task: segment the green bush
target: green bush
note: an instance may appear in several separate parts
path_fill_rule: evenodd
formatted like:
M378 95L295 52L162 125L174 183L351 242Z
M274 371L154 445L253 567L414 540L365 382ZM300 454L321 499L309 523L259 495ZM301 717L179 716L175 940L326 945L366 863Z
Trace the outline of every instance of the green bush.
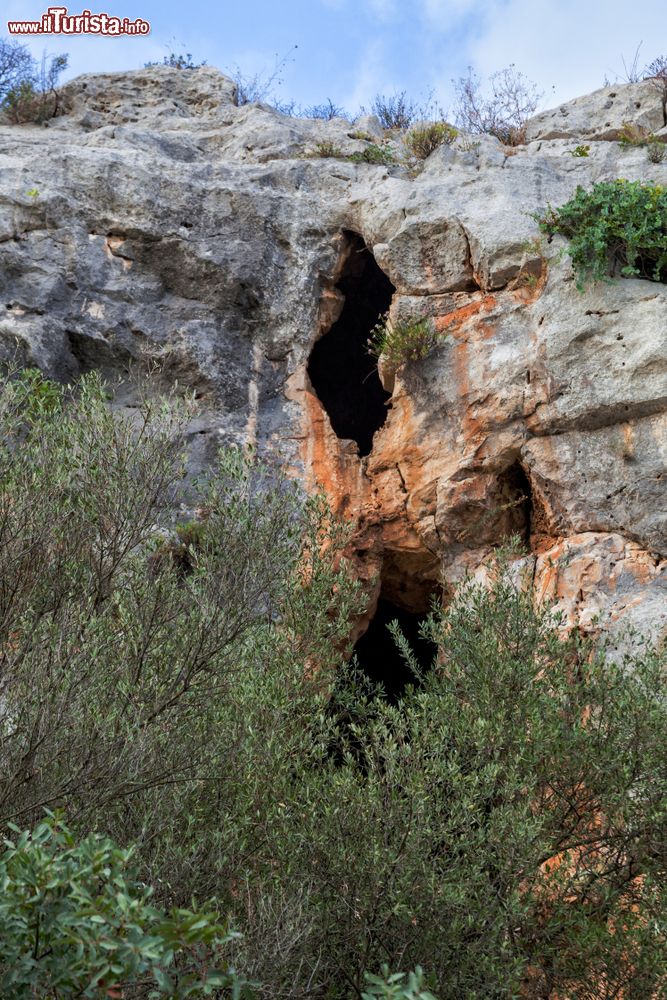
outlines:
M99 823L121 843L169 834L180 821L187 829L190 792L206 787L220 769L226 777L218 786L232 805L237 784L245 782L245 763L237 748L248 725L267 747L266 727L277 740L288 722L283 699L291 700L290 721L297 720L300 705L313 696L303 684L304 665L310 656L325 666L336 660L352 608L343 570L333 570L333 555L318 552L331 519L321 498L304 498L297 485L232 451L222 453L208 480L186 486L182 443L189 412L187 404L146 397L135 411L118 414L109 409L106 388L92 375L68 391L30 372L4 382L0 395L0 732L13 734L1 743L0 820L38 821L43 805L60 805L86 829ZM169 875L176 895L187 900L191 892L174 865ZM183 489L199 524L177 511ZM270 688L280 682L276 705L271 709Z
M423 160L442 145L451 145L458 135L457 129L444 122L434 122L412 128L405 137L405 143L410 153L418 159Z
M392 324L386 316L373 328L368 344L369 352L378 358L383 357L392 365L398 367L410 361L417 361L426 357L436 345L439 339L431 318L425 318L409 323Z
M349 161L355 163L365 163L381 165L391 165L395 163L395 158L390 149L383 145L379 145L374 143L369 143L363 150L352 153L348 158Z
M558 619L516 583L511 564L501 560L487 585L468 583L445 611L434 612L425 629L440 651L430 670L422 670L397 632L416 679L398 703L390 703L345 664L350 621L363 608L337 556L348 539L320 498L306 499L274 470L226 451L207 482L186 479L182 455L190 404L147 398L132 413L111 411L104 386L93 375L69 390L29 373L4 383L0 397L0 819L33 826L45 806L59 808L79 841L94 829L119 844L136 844L136 878L155 888L154 905L169 911L208 898L242 936L225 941L226 960L265 997L406 996L427 989L441 997L514 999L530 979L534 994L591 1000L602 980L609 995L649 1000L665 992L667 737L663 655L639 647L620 661L580 636L565 637ZM386 964L388 969L415 969L414 978L385 975L366 977Z
M362 1000L376 1000L380 998L384 1000L436 1000L432 993L425 989L423 971L420 967L406 975L402 973L391 973L385 964L380 977L370 974L365 974L366 988L362 995Z
M207 911L174 910L170 915L150 905L152 890L139 882L131 864L132 851L119 848L108 839L92 833L78 844L66 826L51 816L30 832L12 826L13 840L5 840L5 850L0 856L0 987L4 1000L29 1000L37 995L41 998L106 997L110 991L138 984L151 988L150 996L175 998L200 997L226 987L238 998L243 984L225 964L215 969L233 936Z
M621 179L595 184L590 192L579 186L574 197L558 209L550 207L538 219L541 231L549 235L562 235L569 240L568 252L572 259L579 289L583 288L587 282L604 280L612 276L639 277L655 281L667 281L667 189L660 185Z
M610 997L622 987L634 1000L649 1000L666 987L661 955L665 945L666 885L667 718L664 691L665 659L645 652L617 665L582 639L561 636L558 619L546 608L535 609L530 592L517 590L508 566L501 565L490 588L469 583L447 611L433 614L426 631L440 648L440 659L415 687L395 706L351 683L338 689L347 722L336 731L338 754L331 759L326 726L295 761L295 784L282 792L265 849L270 871L256 857L245 875L250 897L242 949L262 926L265 953L249 967L237 960L245 973L272 983L317 978L337 999L363 992L367 968L424 967L433 993L445 997L516 997L528 975L537 994L591 1000L590 986L605 977ZM270 952L282 956L278 971Z

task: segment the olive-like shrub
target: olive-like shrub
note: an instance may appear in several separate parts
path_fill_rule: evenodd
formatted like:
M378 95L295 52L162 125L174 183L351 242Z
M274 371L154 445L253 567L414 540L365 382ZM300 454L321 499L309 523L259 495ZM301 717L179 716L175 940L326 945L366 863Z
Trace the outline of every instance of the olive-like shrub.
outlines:
M667 995L664 961L667 905L667 719L665 651L638 646L626 654L563 630L563 620L533 597L529 575L517 586L516 564L507 557L488 567L489 581L463 584L446 608L434 610L423 626L436 652L430 665L418 662L394 625L394 634L415 678L396 703L381 695L348 660L350 624L363 608L339 554L350 539L319 498L308 498L271 468L226 450L198 484L184 473L191 403L144 397L131 411L109 407L108 391L93 374L67 389L26 371L0 382L0 822L9 844L0 881L0 971L24 975L23 993L0 981L2 1000L68 1000L96 993L81 987L81 961L135 962L135 967L101 969L105 986L141 977L140 989L127 988L126 1000L143 1000L159 974L140 965L151 951L168 976L219 967L202 940L206 969L167 960L149 906L170 914L198 899L242 936L222 941L223 974L235 967L260 1000L347 1000L365 995L386 1000L541 997L650 1000ZM10 825L35 830L46 808L60 811L76 842L56 845L47 830L22 841ZM62 989L46 972L65 934L80 943L61 957ZM108 841L135 846L130 877ZM88 871L100 851L117 893ZM211 931L180 918L174 937ZM137 923L138 952L129 953L127 926ZM43 904L18 889L31 881L44 896ZM148 901L138 881L156 889Z

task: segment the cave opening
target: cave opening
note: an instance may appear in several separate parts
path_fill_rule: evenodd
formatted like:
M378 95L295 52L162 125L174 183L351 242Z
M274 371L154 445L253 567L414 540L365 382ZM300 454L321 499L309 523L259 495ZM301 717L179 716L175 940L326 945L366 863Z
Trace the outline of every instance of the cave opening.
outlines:
M502 536L517 534L525 544L529 544L531 532L533 528L533 503L531 483L521 463L517 460L502 474L499 481L504 519Z
M380 268L360 235L345 231L344 264L336 287L345 298L340 316L327 332L314 344L307 367L311 384L330 420L333 429L338 438L355 440L361 457L370 454L374 434L385 422L390 395L383 387L377 371L377 361L368 351L367 343L372 330L380 317L389 310L395 287Z
M430 670L437 652L436 644L420 635L420 628L427 616L427 612L414 612L398 606L386 598L380 597L376 611L366 631L355 643L353 654L356 658L359 668L373 685L382 685L385 696L390 703L398 702L409 684L419 684L419 679L404 658L388 626L392 622L397 621L401 631L409 643L420 670L425 673Z

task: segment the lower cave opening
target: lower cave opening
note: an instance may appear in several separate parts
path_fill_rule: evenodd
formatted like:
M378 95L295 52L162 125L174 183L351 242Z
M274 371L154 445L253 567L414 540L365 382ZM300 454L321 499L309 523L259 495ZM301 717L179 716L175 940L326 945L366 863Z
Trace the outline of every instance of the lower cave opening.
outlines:
M395 620L409 643L421 671L425 673L432 667L437 651L436 644L420 636L420 628L428 613L414 613L403 608L380 596L376 611L365 633L359 638L354 647L354 655L361 671L374 685L381 684L388 702L395 703L400 699L407 686L419 682L397 645L388 627Z
M515 534L519 536L524 544L528 545L532 528L533 512L532 491L529 479L521 463L517 460L501 475L499 480L503 514L502 537Z
M307 371L313 388L329 417L333 430L339 438L355 440L361 457L370 454L374 434L385 422L390 394L384 390L377 371L377 360L368 352L367 343L373 328L381 316L388 311L395 288L389 279L380 268L360 235L347 231L343 234L345 242L343 267L336 287L344 297L344 305L339 318L315 344L310 355Z

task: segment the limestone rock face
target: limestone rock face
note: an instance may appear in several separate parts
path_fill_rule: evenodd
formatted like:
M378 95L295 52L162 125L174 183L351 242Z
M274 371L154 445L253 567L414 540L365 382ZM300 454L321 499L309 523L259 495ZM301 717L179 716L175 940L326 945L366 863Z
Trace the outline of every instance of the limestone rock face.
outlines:
M544 112L536 116L528 123L527 140L548 139L614 140L619 138L626 122L656 134L667 125L661 99L661 81L649 79L634 84L606 86L587 96L575 99L555 109Z
M503 537L517 531L526 541L536 589L560 602L571 623L590 627L596 616L618 628L630 623L655 636L667 634L667 285L627 278L578 292L560 241L540 245L533 213L571 198L577 186L618 177L667 182L667 163L651 164L642 148L623 149L615 140L626 120L658 132L665 125L659 92L649 83L604 89L530 121L528 145L509 150L493 138L463 139L432 154L419 172L400 164L401 140L380 133L378 123L291 119L262 104L236 108L234 84L212 68L183 71L156 67L132 73L80 77L65 89L63 116L44 126L0 127L0 352L65 381L96 367L111 379L158 365L157 388L176 384L196 393L200 410L191 427L192 464L205 469L221 443L251 444L280 457L308 488L324 486L338 512L356 525L350 558L369 589L369 609L380 593L411 610L422 610L439 583L446 592L483 564ZM428 357L395 370L379 365L389 397L369 455L360 456L355 442L337 437L307 369L313 345L324 334L361 327L344 302L374 300L379 280L359 257L360 237L392 285L391 316L397 323L432 317L439 338ZM370 149L365 134L394 154L395 163L354 163L345 157ZM358 374L344 363L335 371L344 403L347 382ZM593 140L588 157L569 156L576 142ZM133 389L126 382L119 400L131 406Z

